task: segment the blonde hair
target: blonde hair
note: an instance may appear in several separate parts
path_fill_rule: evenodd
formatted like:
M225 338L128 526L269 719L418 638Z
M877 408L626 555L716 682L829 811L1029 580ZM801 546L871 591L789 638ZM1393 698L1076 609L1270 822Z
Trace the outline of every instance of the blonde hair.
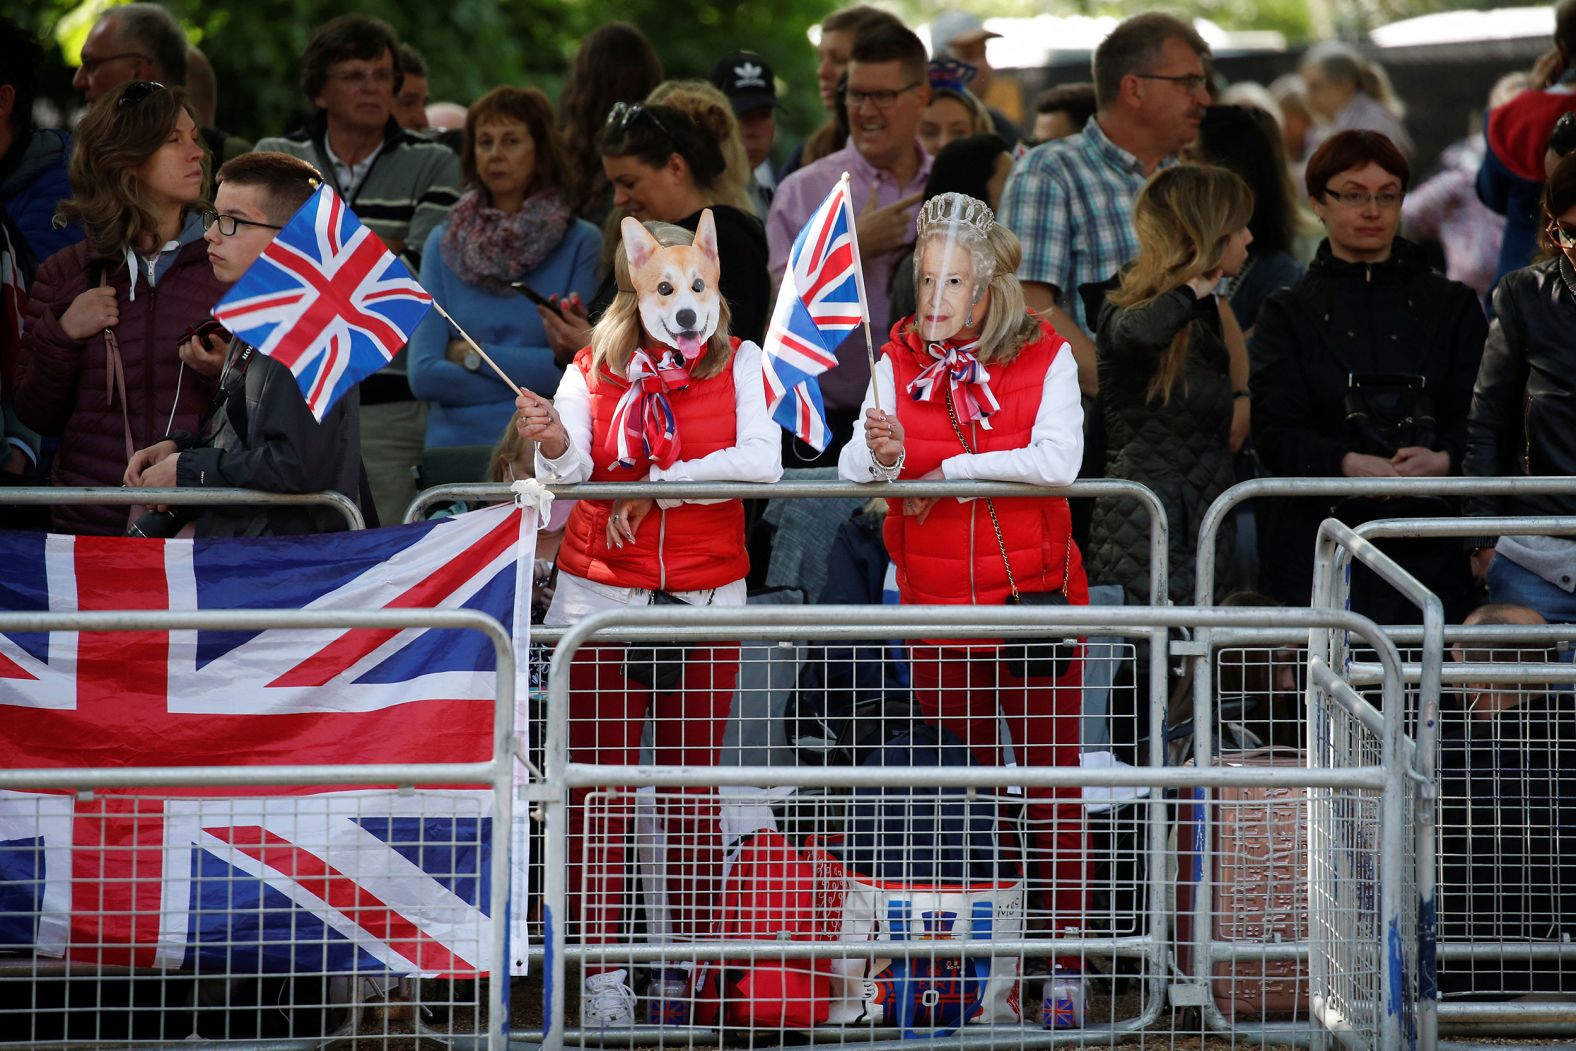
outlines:
M492 449L484 481L501 484L524 478L534 478L534 454L536 443L523 437L511 416L509 424L504 428ZM514 473L513 466L516 461L521 461L522 473Z
M616 294L591 332L592 370L608 373L622 379L625 374L634 348L643 344L647 338L640 319L638 297L631 282L627 253L620 237L613 261ZM731 313L726 299L718 291L719 314L717 327L700 358L689 371L694 379L706 379L719 375L732 359L730 333ZM650 221L642 224L663 247L693 245L694 234L673 224Z
M1121 275L1119 287L1106 297L1114 306L1131 307L1150 302L1185 282L1219 267L1232 235L1247 225L1253 210L1253 197L1246 183L1232 171L1210 165L1186 164L1160 170L1145 184L1135 200L1134 225L1140 247L1136 259ZM1161 359L1147 390L1148 399L1167 403L1183 368L1191 326L1182 327Z
M65 221L78 221L95 256L114 256L130 247L141 252L160 242L160 219L136 172L160 149L175 128L182 111L197 119L182 87L162 87L122 106L121 100L136 81L100 97L76 127L76 143L68 168L74 195L59 204L58 213ZM202 161L205 181L209 172L209 157L205 147ZM202 201L193 201L191 208L201 208Z
M1353 85L1358 91L1371 97L1398 118L1405 117L1405 108L1395 93L1387 74L1382 66L1365 58L1350 46L1338 41L1327 41L1312 48L1304 57L1302 67L1316 69L1328 79Z
M749 191L751 168L731 104L721 91L705 80L668 80L658 85L645 100L650 104L671 107L689 116L703 134L718 143L724 160L724 170L710 185L701 187L709 196L708 204L728 205L754 215L755 205Z

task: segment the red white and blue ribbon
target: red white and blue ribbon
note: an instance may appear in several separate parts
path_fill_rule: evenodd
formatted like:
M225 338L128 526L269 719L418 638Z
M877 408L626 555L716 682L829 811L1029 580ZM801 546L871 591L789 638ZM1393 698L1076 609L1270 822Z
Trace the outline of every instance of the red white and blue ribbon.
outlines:
M659 468L667 468L679 458L680 442L676 422L667 392L685 389L689 383L689 372L682 354L671 348L664 348L660 359L644 348L637 348L632 354L625 374L630 384L617 404L611 422L617 454L616 468L632 468L642 461L654 462Z
M952 397L960 422L965 423L978 421L984 429L990 429L989 416L999 410L999 404L988 384L991 375L975 355L980 343L977 339L964 344L926 343L926 350L934 360L906 388L916 402L933 401L944 377L948 380Z

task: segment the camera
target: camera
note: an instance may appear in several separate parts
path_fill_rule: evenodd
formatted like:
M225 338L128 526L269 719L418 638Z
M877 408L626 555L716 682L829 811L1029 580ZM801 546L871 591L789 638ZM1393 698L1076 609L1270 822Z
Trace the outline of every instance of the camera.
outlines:
M190 511L173 509L159 510L153 509L145 512L127 528L126 535L132 537L165 539L174 537L193 517Z

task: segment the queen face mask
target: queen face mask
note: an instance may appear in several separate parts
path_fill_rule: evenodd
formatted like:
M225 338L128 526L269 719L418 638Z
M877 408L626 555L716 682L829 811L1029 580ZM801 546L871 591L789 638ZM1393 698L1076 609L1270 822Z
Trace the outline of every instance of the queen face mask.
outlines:
M988 304L985 296L994 271L986 235L992 217L987 205L961 194L943 194L928 200L921 212L914 259L916 316L915 323L920 337L930 343L951 339L964 329L976 329Z
M951 338L972 321L978 321L972 315L980 287L976 277L974 253L963 248L951 237L931 237L918 246L916 253L916 324L920 337L929 342L939 342Z

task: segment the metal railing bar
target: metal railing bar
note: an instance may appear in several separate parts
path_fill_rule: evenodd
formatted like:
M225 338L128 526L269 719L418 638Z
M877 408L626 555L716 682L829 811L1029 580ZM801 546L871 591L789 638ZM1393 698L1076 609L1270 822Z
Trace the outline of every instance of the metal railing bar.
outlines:
M327 506L339 511L352 531L365 529L365 521L359 506L344 494L330 490L302 493L279 493L237 488L203 488L170 487L150 488L113 487L44 487L0 488L0 506L104 505L121 506L166 504L184 506Z

